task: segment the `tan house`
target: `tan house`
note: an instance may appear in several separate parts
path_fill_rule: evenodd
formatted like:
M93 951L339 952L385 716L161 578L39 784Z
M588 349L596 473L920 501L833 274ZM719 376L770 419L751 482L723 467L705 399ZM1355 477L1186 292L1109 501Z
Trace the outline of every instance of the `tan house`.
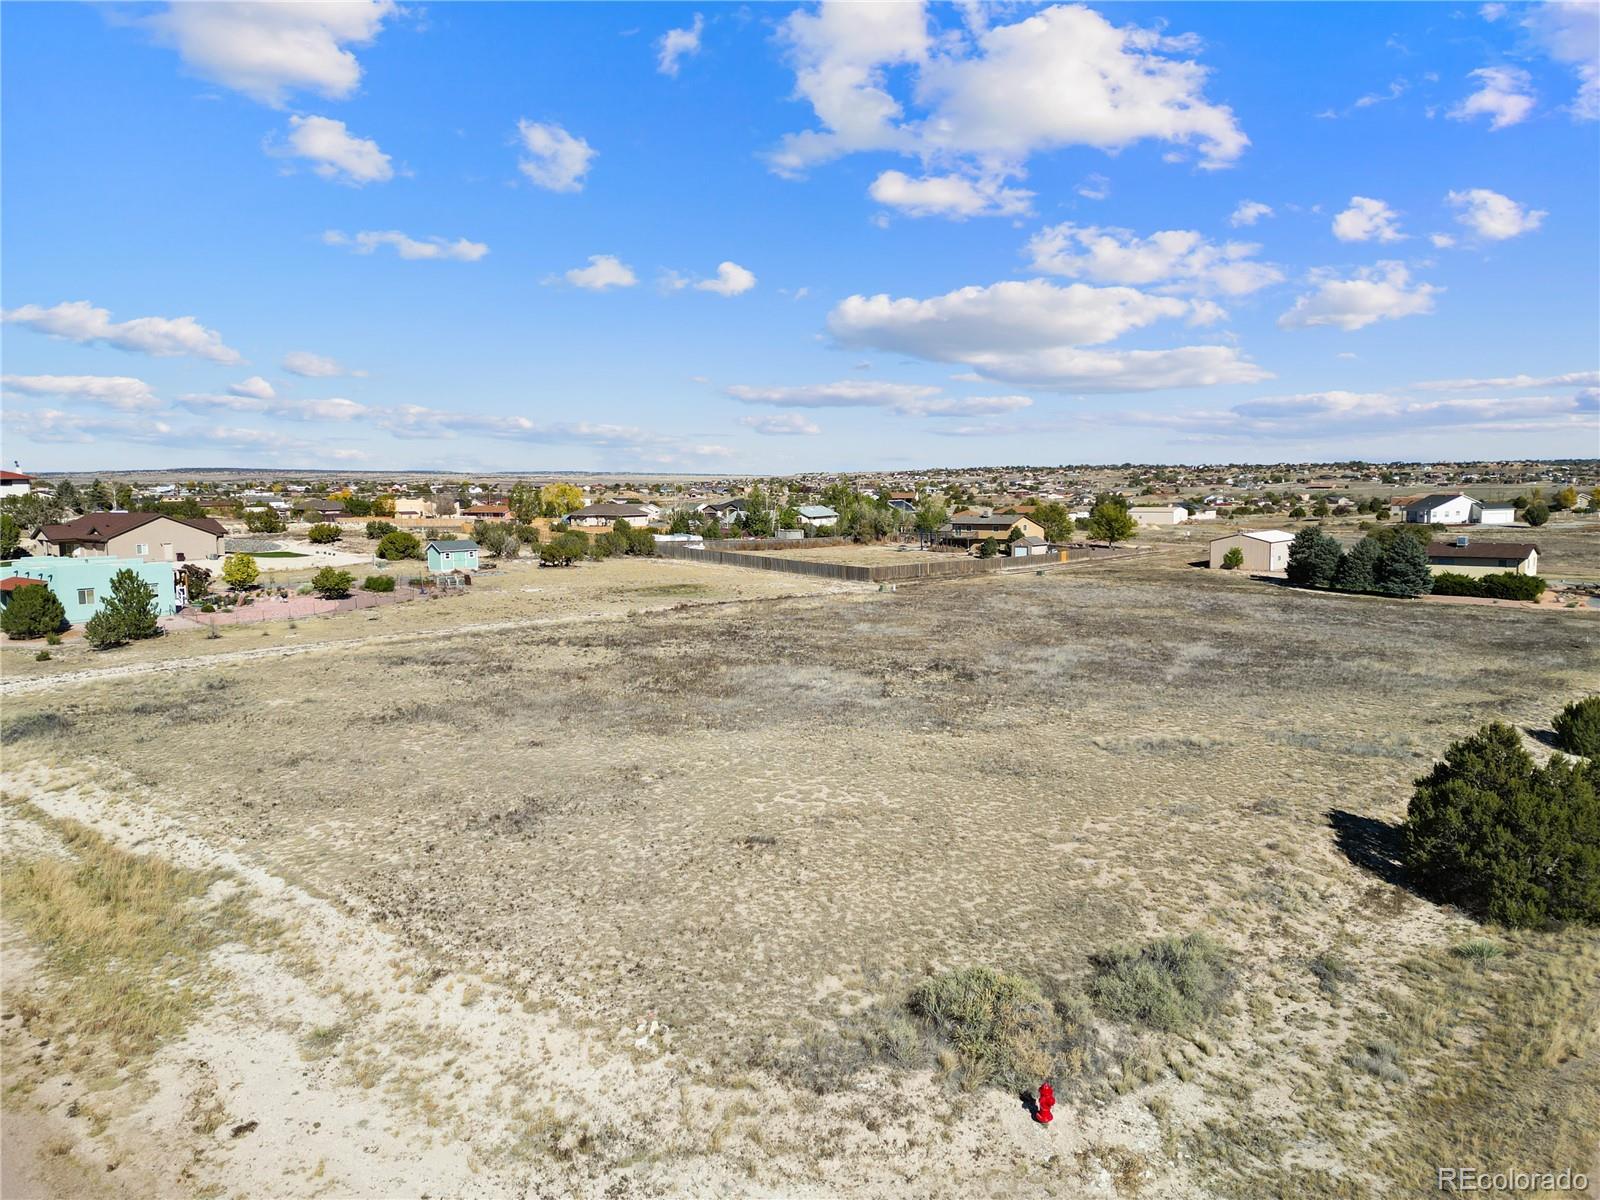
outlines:
M123 513L103 512L84 515L70 522L44 525L35 538L43 555L77 557L102 556L140 559L150 562L200 561L222 556L226 528L214 518L176 518L157 513Z
M430 499L414 498L396 498L394 506L394 518L421 520L433 518L438 515L436 502Z
M1427 546L1428 563L1433 574L1453 573L1471 576L1479 576L1509 572L1524 575L1536 575L1538 571L1538 548L1533 543L1473 543L1465 535L1446 543L1434 542Z
M1013 529L1021 529L1020 537L1044 539L1045 530L1029 517L1019 513L983 515L963 511L954 515L949 524L939 530L939 536L948 542L969 546L980 543L991 537L1004 543L1011 535Z

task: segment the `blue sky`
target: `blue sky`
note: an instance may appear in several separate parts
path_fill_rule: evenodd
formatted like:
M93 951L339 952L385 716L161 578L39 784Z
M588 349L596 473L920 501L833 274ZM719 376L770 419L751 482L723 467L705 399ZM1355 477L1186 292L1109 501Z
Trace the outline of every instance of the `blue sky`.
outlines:
M2 7L4 459L38 470L215 466L761 472L1002 463L1600 455L1600 6L1153 4L1099 6L376 4Z

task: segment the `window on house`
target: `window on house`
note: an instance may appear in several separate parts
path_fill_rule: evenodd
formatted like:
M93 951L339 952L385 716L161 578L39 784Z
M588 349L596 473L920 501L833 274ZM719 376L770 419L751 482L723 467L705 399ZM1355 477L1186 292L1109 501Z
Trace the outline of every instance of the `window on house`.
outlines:
M148 544L135 544L134 550L136 555L141 556L148 554Z
M77 598L79 606L89 606L95 604L95 594L93 588L81 588L77 590Z

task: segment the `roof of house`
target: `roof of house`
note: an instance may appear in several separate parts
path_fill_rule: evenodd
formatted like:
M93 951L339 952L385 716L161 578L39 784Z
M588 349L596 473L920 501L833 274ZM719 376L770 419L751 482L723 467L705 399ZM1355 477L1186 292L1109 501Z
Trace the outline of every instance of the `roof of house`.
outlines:
M10 592L27 585L38 584L43 585L45 581L32 578L17 576L11 576L0 580L0 592Z
M839 514L830 507L814 505L802 505L797 510L800 516L811 519L828 518L837 518Z
M467 539L432 540L427 545L427 549L435 549L442 552L475 551L479 549L478 543Z
M1428 559L1441 558L1478 560L1500 560L1507 559L1519 561L1526 559L1530 553L1537 551L1537 545L1532 543L1470 543L1464 546L1451 543L1432 542L1427 546Z
M571 513L568 517L620 517L625 518L648 517L648 512L640 506L610 502L602 502L588 505Z
M510 510L508 505L504 504L485 503L469 506L463 510L463 515L469 516L482 513L493 513L499 515L509 514Z
M952 517L952 525L960 526L962 525L983 528L999 528L1008 529L1023 520L1031 520L1024 514L997 514L989 516L963 514Z
M1044 538L1035 536L1025 536L1015 540L1012 546L1026 546L1030 547L1045 546L1049 544L1048 540Z
M1256 530L1254 531L1241 531L1241 535L1247 537L1272 543L1290 542L1294 541L1294 535L1282 530Z
M27 474L5 470L0 470L0 482L31 482L34 477Z
M170 520L219 537L226 536L226 528L215 518L179 518L160 513L124 513L102 512L83 515L70 522L44 525L40 531L39 537L54 543L77 542L100 544L157 520Z
M1408 509L1431 509L1461 498L1472 499L1461 493L1441 493L1427 495L1407 503L1403 506Z
M313 498L297 501L296 507L305 510L313 509L323 512L345 512L345 506L343 502L324 498Z

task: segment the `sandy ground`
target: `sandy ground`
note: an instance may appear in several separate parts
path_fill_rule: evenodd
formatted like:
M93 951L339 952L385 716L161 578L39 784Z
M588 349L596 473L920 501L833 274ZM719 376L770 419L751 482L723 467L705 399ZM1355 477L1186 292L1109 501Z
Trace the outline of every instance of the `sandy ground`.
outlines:
M1473 1076L1471 1054L1516 1002L1504 991L1435 1017L1440 1036L1407 1041L1404 1002L1479 926L1411 894L1348 843L1354 829L1381 843L1419 775L1447 742L1493 716L1541 733L1556 707L1600 680L1593 621L1560 613L1309 594L1185 566L1177 549L1118 562L880 591L698 564L614 562L570 572L525 570L397 628L329 617L306 644L168 640L107 673L6 682L7 857L64 853L56 831L18 806L84 822L122 846L194 867L222 867L282 938L216 950L214 995L144 1068L95 1085L102 1130L76 1127L53 1169L153 1176L165 1194L319 1195L1228 1196L1412 1194L1440 1080ZM855 1015L897 1002L924 973L979 962L1066 990L1083 986L1090 956L1108 945L1206 929L1238 955L1237 1000L1205 1036L1168 1038L1107 1027L1117 1073L1065 1081L1058 1122L1044 1131L1003 1091L961 1091L934 1063L865 1061L847 1035ZM1503 1121L1470 1109L1472 1135L1503 1125L1531 1163L1596 1081L1594 1055L1577 1054L1527 1078L1493 1077L1513 1108ZM63 1121L79 1080L18 1020L4 1021L8 1088L24 1069L26 1121ZM1600 994L1578 938L1507 939L1509 969L1451 983L1510 989L1542 962L1570 963L1575 1008ZM1349 1064L1370 1037L1400 1044L1404 1082L1382 1083ZM1335 950L1358 965L1340 992L1320 990L1306 964ZM5 1001L57 980L10 969L39 949L9 944ZM1513 1120L1538 1097L1538 1128Z

